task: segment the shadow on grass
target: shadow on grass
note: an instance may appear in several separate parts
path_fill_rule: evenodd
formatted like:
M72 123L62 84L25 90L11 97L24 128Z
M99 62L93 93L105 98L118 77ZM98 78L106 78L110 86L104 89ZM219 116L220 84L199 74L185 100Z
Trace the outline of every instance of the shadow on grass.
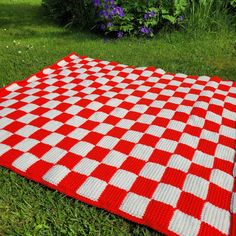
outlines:
M96 40L103 37L101 35L97 35L85 30L81 31L81 30L69 28L67 29L62 26L58 27L47 14L45 9L40 5L33 5L24 3L4 4L0 3L0 28L5 29L9 29L11 30L10 34L19 37L28 37L26 38L43 37L76 37L78 41L89 40Z

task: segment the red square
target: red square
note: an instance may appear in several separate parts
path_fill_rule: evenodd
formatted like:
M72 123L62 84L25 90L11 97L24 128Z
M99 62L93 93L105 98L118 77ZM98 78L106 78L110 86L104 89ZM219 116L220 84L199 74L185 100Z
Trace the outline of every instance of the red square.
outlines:
M157 187L158 183L155 181L139 176L135 181L130 190L130 192L132 192L139 195L149 198L151 198L153 194Z
M64 157L57 162L57 164L65 166L69 169L71 169L79 162L83 159L81 156L74 154L70 152L68 152Z
M64 123L62 127L61 125L60 129L59 127L56 132L60 134L65 135L65 136L69 134L76 129L74 128L76 127L69 125L65 124Z
M152 162L160 164L164 166L166 166L170 159L173 154L171 153L156 149L154 149L154 151L149 159L149 162Z
M195 152L196 150L188 145L182 144L183 143L178 143L177 147L175 151L175 155L176 154L180 155L190 160L192 160Z
M167 138L165 139L173 140L178 142L182 134L182 132L179 132L175 130L170 129L166 129L162 136L162 138Z
M201 217L201 215L204 205L205 201L200 198L199 198L194 195L190 193L184 192L182 192L178 201L177 205L177 209L178 209L184 213L188 215L190 215L198 219L202 218Z
M25 115L26 114L28 113L18 110L15 111L7 115L8 118L15 120Z
M42 160L39 160L39 161L35 163L27 169L26 173L30 176L32 176L34 180L39 181L40 181L45 173L52 167L53 167L53 164L51 163L46 162Z
M100 164L91 174L91 176L92 176L99 179L106 181L104 182L109 182L110 180L117 170L117 168L115 167L104 164Z
M68 137L65 137L64 139L59 142L56 146L60 148L65 150L69 150L75 145L78 143L78 140Z
M22 155L23 155L23 152L22 152L18 150L12 149L8 151L7 152L0 156L0 165L6 166L7 167L11 167L13 161L17 160L16 159Z
M66 122L73 117L72 115L65 113L63 113L59 115L54 118L54 120L64 123Z
M17 144L25 139L24 137L14 134L12 135L3 141L2 143L7 145L11 147L13 147Z
M51 132L43 129L38 129L40 130L35 131L29 138L35 139L39 141L41 141L46 137L51 134Z
M37 144L29 150L30 153L40 158L49 151L52 147L49 145L43 143L39 143Z
M91 143L95 145L105 136L101 134L96 132L91 132L87 134L83 139L83 141L85 141Z
M192 163L190 167L188 172L191 174L193 174L197 176L201 177L207 180L211 179L210 178L211 173L211 169L209 168L207 168L203 166L197 165L199 164Z
M50 121L50 119L45 117L41 117L41 116L37 118L29 123L29 125L35 126L40 128L41 127L43 126Z
M109 149L104 148L96 146L87 154L87 157L93 159L93 160L102 161L110 151Z
M167 229L168 224L169 225L174 213L174 209L175 210L172 206L153 200L151 200L146 210L145 214L143 218L144 222L149 222L149 225L153 227L153 228L157 230L162 229Z
M97 122L92 121L88 120L79 127L81 128L89 130L92 130L97 126L100 124Z
M139 173L146 163L145 161L137 159L132 157L128 157L124 163L123 161L122 167L121 165L120 169L126 170L133 173L138 174L139 174Z
M17 131L25 126L26 125L22 123L17 121L15 121L6 126L5 127L4 129L8 131L13 133L17 132Z
M159 140L160 140L160 138L149 134L144 134L140 140L139 141L140 144L142 144L153 147L154 148Z
M109 131L107 135L118 138L121 138L127 131L127 130L122 128L116 127L113 128Z
M228 191L220 187L213 183L210 183L208 191L207 199L206 200L217 207L227 210L230 209L230 205L231 201L232 193L231 191Z
M169 184L178 188L182 189L184 183L186 178L186 173L183 172L173 168L167 167L165 171L163 176L162 177L161 182L168 184Z
M140 132L145 132L149 126L150 125L138 122L135 122L133 126L132 125L131 130L137 131Z
M70 195L76 195L76 192L82 184L86 181L87 177L87 176L74 172L71 172L65 176L61 181L58 186L60 188L66 193Z
M216 147L217 145L218 144L204 139L200 139L197 149L200 151L201 151L210 155L214 155L215 153Z
M129 155L133 148L134 148L135 144L136 143L128 142L130 141L120 140L114 148L114 150L116 150L127 155Z

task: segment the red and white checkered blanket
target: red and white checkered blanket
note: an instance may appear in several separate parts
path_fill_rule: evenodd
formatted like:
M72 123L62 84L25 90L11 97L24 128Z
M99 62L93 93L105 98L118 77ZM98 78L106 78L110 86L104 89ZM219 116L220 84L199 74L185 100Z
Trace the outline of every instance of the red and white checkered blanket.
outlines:
M10 169L21 175L50 187L89 204L102 208L133 221L142 224L169 235L236 235L236 188L235 184L236 104L236 83L206 76L197 77L180 74L174 75L152 67L137 68L116 63L81 57L73 53L52 66L44 69L26 80L14 83L0 90L0 165Z

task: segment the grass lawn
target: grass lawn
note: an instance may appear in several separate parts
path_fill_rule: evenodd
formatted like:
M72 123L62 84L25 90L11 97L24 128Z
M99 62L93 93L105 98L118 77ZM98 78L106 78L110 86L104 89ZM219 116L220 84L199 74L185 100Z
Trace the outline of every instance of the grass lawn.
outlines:
M112 61L113 60L126 64L138 66L155 66L174 73L179 72L194 75L216 75L228 80L236 80L236 33L225 30L219 32L203 33L205 32L161 34L152 40L136 39L125 39L104 41L103 37L94 35L90 33L67 30L53 24L43 16L40 0L0 0L0 87L5 85L15 80L21 80L44 67L53 63L73 51L79 54ZM151 229L132 223L114 215L87 205L27 180L5 169L0 167L0 235L160 235Z

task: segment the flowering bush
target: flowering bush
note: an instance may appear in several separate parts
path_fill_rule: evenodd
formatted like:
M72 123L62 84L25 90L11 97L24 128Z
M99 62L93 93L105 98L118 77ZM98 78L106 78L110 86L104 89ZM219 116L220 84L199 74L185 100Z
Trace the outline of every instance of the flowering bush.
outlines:
M96 27L100 31L106 34L112 35L120 38L126 35L140 35L148 37L153 36L156 32L164 26L170 27L184 24L188 28L190 24L195 28L202 24L206 27L210 24L209 19L217 12L225 14L235 15L236 0L221 0L223 1L213 0L209 1L203 0L119 0L43 0L43 5L48 9L50 14L53 18L61 23L68 25L75 25L84 28L94 29ZM211 20L217 23L216 17ZM228 10L222 13L224 9Z
M97 11L98 20L97 22L100 29L106 33L112 33L116 32L117 36L121 37L125 34L143 35L148 36L153 36L155 31L159 28L165 23L169 23L173 24L180 23L183 19L181 15L187 5L187 1L185 0L164 1L150 0L138 0L134 1L116 0L93 0L93 3Z

